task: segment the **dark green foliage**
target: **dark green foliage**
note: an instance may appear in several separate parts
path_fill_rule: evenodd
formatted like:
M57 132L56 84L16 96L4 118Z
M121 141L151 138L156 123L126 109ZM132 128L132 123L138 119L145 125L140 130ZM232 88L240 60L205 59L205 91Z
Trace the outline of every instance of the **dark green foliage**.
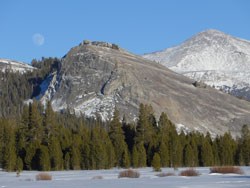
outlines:
M115 165L119 166L120 167L128 167L130 164L128 154L128 150L127 145L125 141L125 138L124 133L122 127L122 123L121 125L119 117L120 119L119 113L117 109L115 109L113 117L113 119L110 123L109 128L109 137L113 145L115 153L116 160L115 161Z
M202 140L201 147L201 155L200 159L202 160L201 162L201 166L210 166L214 165L214 155L212 145L212 141L210 137L211 136L207 136Z
M59 140L55 137L51 137L49 143L49 152L51 165L51 169L54 170L62 170L63 168L63 155Z
M42 61L32 60L32 65L37 68L31 72L27 72L23 74L15 73L8 71L4 72L0 72L0 107L1 105L0 112L0 117L10 118L14 118L18 117L22 114L23 106L24 105L23 101L37 96L40 92L40 87L39 87L43 80L44 80L52 73L60 68L60 60L56 58L42 58Z
M145 148L142 142L135 145L136 149L136 150L138 154L138 162L137 160L138 167L143 167L147 166L146 161L147 163L147 157Z
M31 73L23 74L19 74L10 72L6 72L4 73L0 71L0 107L1 105L0 112L0 117L16 118L17 117L22 113L23 103L23 101L30 98L32 94L33 90L32 86L29 81L29 80L31 76L32 78Z
M131 163L132 161L132 166L136 168L140 167L139 166L139 157L137 149L138 148L134 145L132 152L132 159Z
M233 165L234 163L236 151L236 142L232 137L230 133L226 133L222 136L221 136L218 143L219 143L219 152L220 164L223 165Z
M39 169L37 170L45 171L49 171L51 169L50 158L49 151L47 147L45 146L41 146L39 152Z
M1 140L3 141L2 154L2 167L7 171L12 171L16 170L16 164L17 160L15 142L15 123L16 122L12 121L5 120L1 122L1 123L3 127L2 131L4 132L1 134L3 137Z
M161 171L161 159L159 154L157 153L155 153L152 161L152 166L154 170L155 171L159 171L157 172Z
M162 113L157 126L153 114L152 107L145 105L141 105L140 118L136 126L119 121L119 113L116 109L112 122L104 123L99 120L89 119L82 117L76 117L68 112L62 114L54 113L49 102L45 111L40 104L34 101L31 105L23 107L20 119L0 118L0 167L7 171L38 170L44 171L53 170L102 169L111 168L115 166L126 167L140 167L151 166L156 170L160 170L161 167L200 166L223 165L249 165L250 141L250 132L247 126L243 126L242 131L242 137L236 140L233 139L230 133L226 133L222 136L218 136L213 141L209 133L205 136L196 132L191 132L186 135L182 132L177 134L174 124L170 121L165 113Z
M240 140L239 141L239 150L238 148L239 154L239 162L242 166L243 165L249 166L250 164L250 131L247 125L245 125L242 127L241 134L242 136Z
M21 172L23 169L23 161L19 156L17 159L16 168L17 172Z

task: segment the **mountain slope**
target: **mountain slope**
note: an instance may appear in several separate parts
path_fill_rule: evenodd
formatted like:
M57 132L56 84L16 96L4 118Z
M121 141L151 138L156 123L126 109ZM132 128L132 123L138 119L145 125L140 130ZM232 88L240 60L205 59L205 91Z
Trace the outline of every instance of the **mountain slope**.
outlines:
M28 71L31 71L35 68L27 64L11 60L5 59L0 59L0 70L3 72L8 71L6 70L13 72L15 72L24 73Z
M188 77L205 83L218 89L221 89L236 96L245 98L250 100L250 41L248 41L236 38L216 30L207 30L196 35L178 46L171 48L162 51L144 55L145 58L159 62L174 71L182 74Z
M128 120L133 121L137 116L140 103L151 104L158 118L161 112L165 111L176 124L182 124L188 128L198 130L204 132L209 131L212 133L223 133L229 129L237 132L244 123L250 122L250 104L229 95L208 87L204 88L195 87L192 80L171 71L163 66L127 52L116 45L100 42L85 42L71 49L63 59L59 71L50 76L44 85L48 88L44 93L40 100L51 100L54 110L60 111L68 108L75 111L76 114L83 114L94 117L99 116L104 120L111 119L115 106L119 109L121 115L125 115Z

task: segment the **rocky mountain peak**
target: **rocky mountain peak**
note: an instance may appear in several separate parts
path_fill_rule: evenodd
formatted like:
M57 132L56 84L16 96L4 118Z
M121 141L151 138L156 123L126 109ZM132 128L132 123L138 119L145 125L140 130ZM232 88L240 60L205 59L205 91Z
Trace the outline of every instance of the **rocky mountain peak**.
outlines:
M121 117L125 115L127 120L134 121L137 117L140 103L149 104L154 108L157 119L162 112L166 112L172 121L191 130L198 130L202 132L222 133L228 130L239 130L242 124L250 121L250 104L244 102L231 96L217 91L209 87L201 87L201 84L194 84L194 81L171 71L162 65L150 61L121 49L113 49L109 43L84 42L80 45L72 48L62 60L60 70L55 74L48 78L47 83L48 89L43 94L48 96L41 98L47 100L51 100L53 109L57 111L61 111L69 109L78 115L83 114L90 117L99 117L104 121L111 120L115 107L120 111Z
M159 62L174 71L196 80L200 82L204 82L209 85L226 92L250 100L250 41L248 41L231 36L219 31L213 30L207 30L196 35L185 41L181 45L166 49L165 50L144 55L145 58Z
M84 40L81 44L80 42L80 46L84 45L88 45L97 46L109 48L117 50L119 50L119 46L115 44L109 43L108 42L96 41Z

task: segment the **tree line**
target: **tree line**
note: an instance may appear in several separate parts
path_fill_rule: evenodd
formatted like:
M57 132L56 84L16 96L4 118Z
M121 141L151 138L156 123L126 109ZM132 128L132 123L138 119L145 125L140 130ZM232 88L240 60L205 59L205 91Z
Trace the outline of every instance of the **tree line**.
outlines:
M47 103L46 109L36 101L23 108L20 119L10 118L0 118L0 167L7 171L38 170L44 171L53 170L59 170L100 169L106 169L114 167L141 167L152 166L159 162L161 167L177 167L186 166L190 167L201 166L228 165L250 165L250 132L247 126L243 126L241 138L233 139L230 133L226 133L213 139L209 133L205 135L198 132L192 132L185 134L182 132L178 134L174 125L165 113L162 113L158 121L156 119L152 107L148 105L140 105L138 121L135 123L127 123L124 117L121 122L119 112L116 108L112 121L104 123L99 119L90 119L76 116L67 112L60 114L53 112L50 102Z
M56 58L43 58L40 60L32 60L31 64L35 69L31 72L29 71L25 73L21 74L17 72L12 72L11 70L7 70L3 73L0 69L0 107L1 105L0 112L0 117L11 118L19 117L22 113L23 107L23 101L36 97L40 92L40 85L46 78L51 73L59 69L60 65L60 60Z

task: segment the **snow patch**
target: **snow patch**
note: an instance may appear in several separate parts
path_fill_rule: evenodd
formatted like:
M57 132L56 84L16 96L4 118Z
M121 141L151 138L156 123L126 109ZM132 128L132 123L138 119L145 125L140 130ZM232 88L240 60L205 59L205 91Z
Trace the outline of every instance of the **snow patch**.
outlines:
M178 134L182 134L181 133L183 130L184 134L187 134L191 132L191 130L187 127L185 125L178 123L180 124L176 124L176 129Z
M35 68L25 63L6 59L0 59L0 68L2 72L11 71L15 73L16 72L18 72L22 74L27 72L28 71L32 71L37 68Z
M41 89L40 94L35 98L38 100L40 100L43 105L46 106L47 101L50 101L54 95L56 91L56 85L58 84L57 77L57 72L55 72L50 75L41 83L40 88Z
M115 105L115 101L114 96L106 96L102 97L96 96L95 97L84 102L74 108L76 115L84 114L85 116L92 117L96 118L97 114L99 115L102 121L106 121L109 120L112 116L114 112Z

